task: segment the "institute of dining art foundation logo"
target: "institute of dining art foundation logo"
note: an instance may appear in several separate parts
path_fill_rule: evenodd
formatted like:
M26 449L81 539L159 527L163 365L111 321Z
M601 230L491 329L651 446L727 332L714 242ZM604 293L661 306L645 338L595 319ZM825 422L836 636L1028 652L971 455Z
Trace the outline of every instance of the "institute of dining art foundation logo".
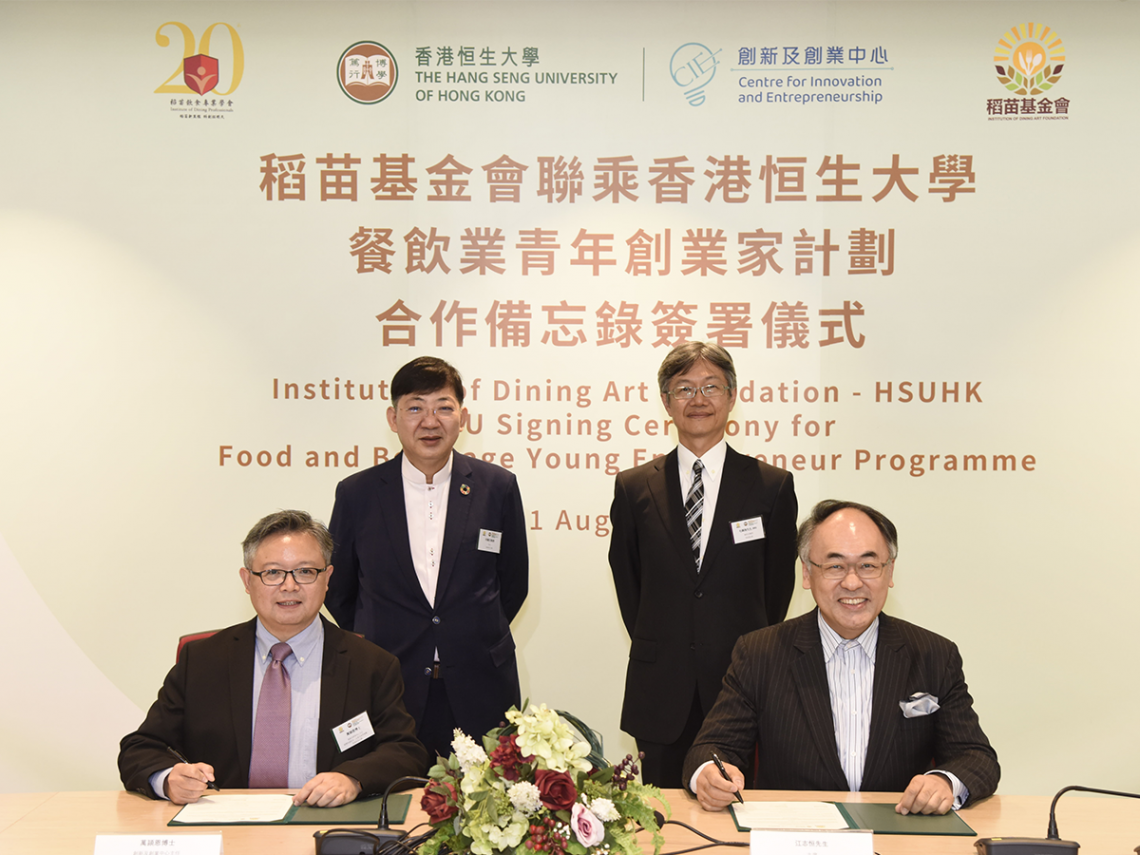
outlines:
M369 40L352 44L341 56L338 65L338 82L345 95L354 101L363 104L376 104L386 99L396 87L399 75L395 58L383 45Z
M1066 63L1066 50L1061 36L1045 24L1027 22L1013 27L1000 37L994 50L994 63L998 81L1009 93L1006 97L987 99L987 112L991 119L1019 120L1068 119L1071 101L1063 97L1054 97L1051 91L1060 82Z

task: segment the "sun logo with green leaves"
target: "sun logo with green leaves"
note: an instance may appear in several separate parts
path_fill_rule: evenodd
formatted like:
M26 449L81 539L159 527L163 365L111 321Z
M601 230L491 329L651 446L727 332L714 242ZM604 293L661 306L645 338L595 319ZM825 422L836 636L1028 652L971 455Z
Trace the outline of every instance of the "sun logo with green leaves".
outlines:
M1066 57L1062 38L1047 26L1030 22L1014 26L1000 38L995 49L994 58L999 82L1015 95L1039 95L1050 89L1059 81Z

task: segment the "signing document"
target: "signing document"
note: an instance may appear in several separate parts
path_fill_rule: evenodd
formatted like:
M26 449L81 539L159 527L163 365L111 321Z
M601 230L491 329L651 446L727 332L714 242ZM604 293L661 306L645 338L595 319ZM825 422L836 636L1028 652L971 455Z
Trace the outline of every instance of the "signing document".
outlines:
M184 806L170 824L214 825L239 824L257 824L281 822L293 807L293 794L219 794L201 797L197 802Z

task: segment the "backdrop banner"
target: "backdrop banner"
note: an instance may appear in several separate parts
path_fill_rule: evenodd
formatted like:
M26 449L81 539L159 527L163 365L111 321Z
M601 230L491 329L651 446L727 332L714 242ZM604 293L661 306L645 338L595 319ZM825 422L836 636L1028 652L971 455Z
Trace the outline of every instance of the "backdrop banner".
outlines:
M532 593L514 624L524 697L575 713L602 733L611 760L635 749L618 724L628 649L607 562L614 475L676 445L654 378L668 349L691 338L719 342L734 356L741 388L727 431L733 448L793 472L802 513L821 498L848 498L881 508L900 528L900 553L887 611L956 640L980 717L1003 763L1002 793L1048 794L1071 782L1135 791L1140 785L1133 721L1140 691L1128 660L1140 580L1119 537L1136 528L1136 344L1140 226L1135 150L1140 8L1119 2L554 2L1 2L0 97L6 175L0 197L0 474L0 568L11 614L0 746L0 791L117 787L117 739L137 726L173 660L178 635L237 623L252 613L238 577L240 542L254 521L277 508L304 508L327 522L338 481L399 452L385 419L392 373L417 354L445 357L464 374L467 412L457 448L517 473L529 527ZM792 615L812 607L810 593L797 590Z

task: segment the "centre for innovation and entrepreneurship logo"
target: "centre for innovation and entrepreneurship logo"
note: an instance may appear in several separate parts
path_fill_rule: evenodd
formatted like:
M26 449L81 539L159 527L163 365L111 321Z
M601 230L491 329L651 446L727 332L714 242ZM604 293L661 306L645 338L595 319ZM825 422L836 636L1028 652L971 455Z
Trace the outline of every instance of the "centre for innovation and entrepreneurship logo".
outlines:
M706 100L705 89L715 76L720 48L714 51L702 44L689 41L676 49L671 57L669 71L673 82L681 88L689 105L694 107L701 106Z
M354 101L363 104L376 104L386 99L394 89L398 81L399 74L396 60L390 51L378 42L362 41L352 45L343 52L338 63L338 82L345 95Z
M1011 28L999 39L994 52L994 60L999 82L1014 95L1031 96L1043 94L1059 82L1066 58L1064 45L1060 35L1044 24L1024 23Z

